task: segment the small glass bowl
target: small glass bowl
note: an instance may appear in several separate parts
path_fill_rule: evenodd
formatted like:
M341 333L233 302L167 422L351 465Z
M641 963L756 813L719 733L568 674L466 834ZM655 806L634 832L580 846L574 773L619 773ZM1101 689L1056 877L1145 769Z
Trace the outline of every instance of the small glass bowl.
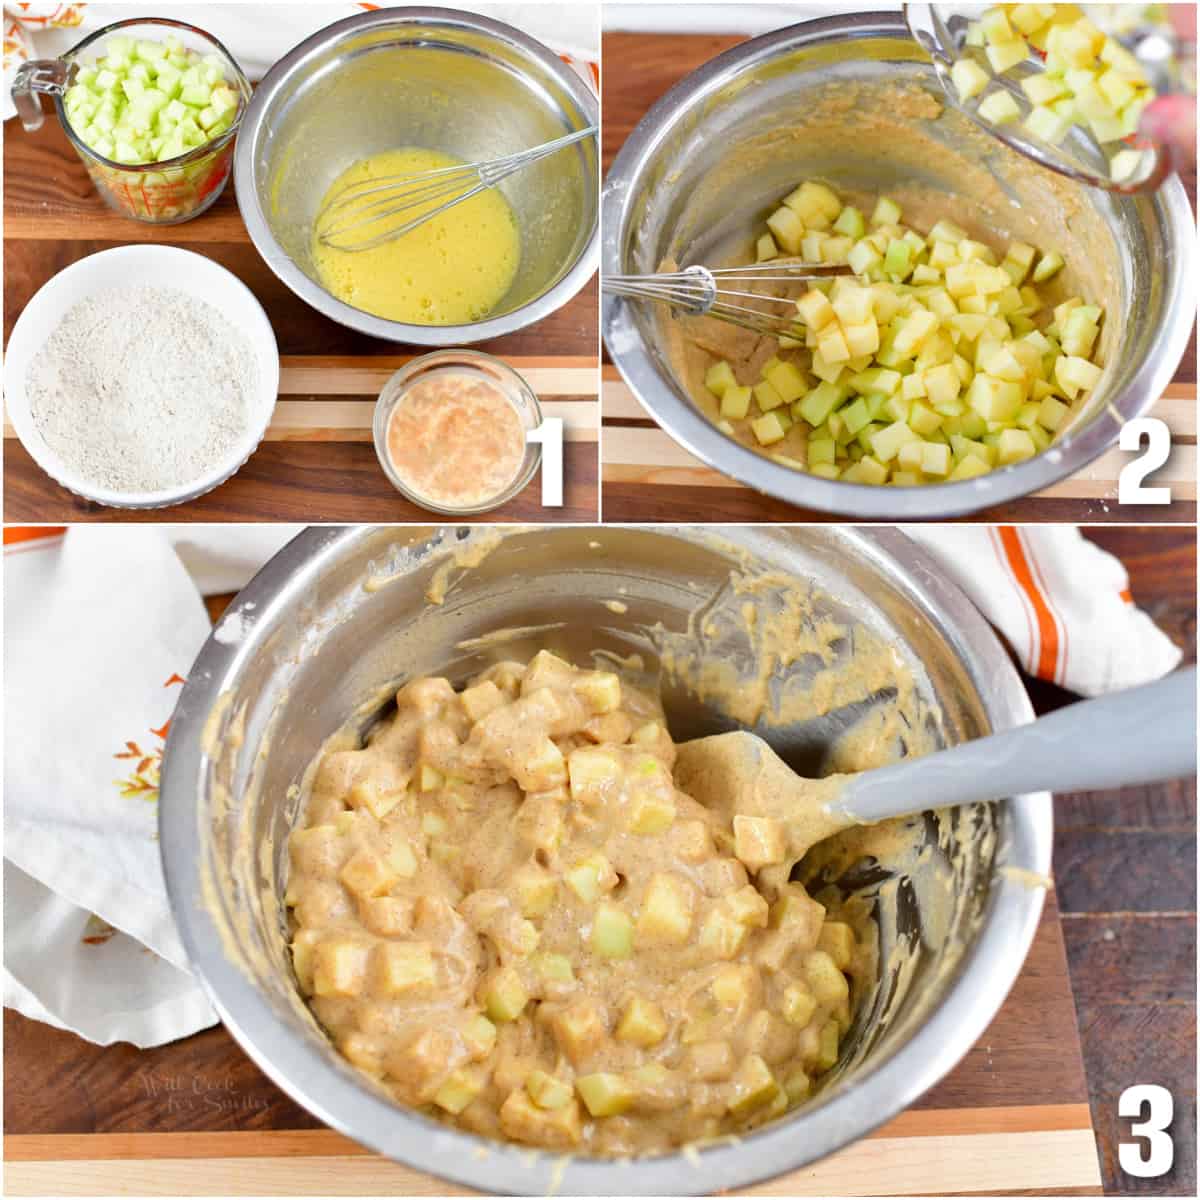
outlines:
M376 454L383 471L395 488L413 503L429 511L448 516L476 515L499 508L521 493L535 475L541 460L541 445L526 440L524 459L512 482L498 494L481 503L469 506L453 507L432 500L412 488L396 471L387 449L388 429L395 406L415 383L432 372L453 368L457 373L485 380L499 388L514 409L526 435L541 425L542 412L537 396L522 376L502 360L482 352L466 349L445 349L421 356L395 372L383 386L374 410L373 435Z

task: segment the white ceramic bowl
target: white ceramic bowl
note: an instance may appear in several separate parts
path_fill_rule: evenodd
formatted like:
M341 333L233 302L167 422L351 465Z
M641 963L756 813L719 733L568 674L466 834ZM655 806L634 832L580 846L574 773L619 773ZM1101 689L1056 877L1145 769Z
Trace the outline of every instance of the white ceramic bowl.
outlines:
M102 251L75 262L55 275L36 293L17 320L8 345L5 364L5 399L9 418L23 446L43 470L65 488L86 499L108 506L127 508L157 508L185 502L211 491L239 470L263 438L274 408L279 385L279 355L273 330L264 311L250 290L228 270L200 254L165 245L130 245ZM38 431L31 415L25 384L29 363L72 306L98 291L138 284L172 287L214 306L248 339L258 368L258 388L251 400L251 419L244 435L217 467L181 487L151 492L122 492L101 488L77 475L49 446Z

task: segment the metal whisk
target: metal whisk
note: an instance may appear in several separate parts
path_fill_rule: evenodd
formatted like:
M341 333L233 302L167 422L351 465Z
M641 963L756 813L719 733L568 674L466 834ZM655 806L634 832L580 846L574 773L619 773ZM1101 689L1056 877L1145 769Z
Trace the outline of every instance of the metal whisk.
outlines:
M794 299L737 289L759 283L797 283L853 274L849 266L811 264L789 259L747 267L713 268L697 265L675 272L603 276L602 289L605 293L628 298L661 302L688 315L707 316L767 336L803 336L804 330L797 320ZM779 314L743 301L784 306Z
M315 220L319 240L329 247L350 252L364 251L403 236L422 224L498 183L517 171L597 133L598 126L591 126L534 147L491 160L408 174L398 174L347 186L326 201Z

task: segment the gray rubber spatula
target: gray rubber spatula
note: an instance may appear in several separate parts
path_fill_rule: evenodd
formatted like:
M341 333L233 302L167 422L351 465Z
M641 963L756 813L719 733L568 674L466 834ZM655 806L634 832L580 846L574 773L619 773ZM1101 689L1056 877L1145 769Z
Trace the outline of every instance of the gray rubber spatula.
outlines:
M681 743L674 773L679 787L706 806L730 815L767 816L783 822L788 836L788 857L798 859L815 843L846 828L944 807L994 800L1026 792L1098 790L1185 776L1196 773L1196 667L1191 667L1148 685L1067 706L1026 725L930 754L855 774L810 781L795 774L760 737L742 730Z

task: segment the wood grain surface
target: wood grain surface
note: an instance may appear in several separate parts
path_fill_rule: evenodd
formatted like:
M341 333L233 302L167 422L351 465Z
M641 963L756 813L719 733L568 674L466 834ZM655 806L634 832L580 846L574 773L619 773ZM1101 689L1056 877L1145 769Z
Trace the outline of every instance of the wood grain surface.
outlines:
M1055 875L1104 1185L1108 1193L1193 1196L1197 1194L1196 1100L1196 783L1193 779L1103 793L1068 794L1056 796ZM1185 662L1195 662L1197 561L1194 528L1108 528L1087 530L1088 536L1123 560L1129 570L1134 599L1184 651ZM1160 1179L1140 1180L1122 1173L1117 1160L1117 1144L1129 1138L1129 1121L1117 1117L1116 1097L1133 1082L1159 1083L1175 1096L1175 1166ZM1048 711L1075 698L1040 681L1029 688L1038 711Z
M602 388L603 429L602 452L603 513L606 521L771 523L827 521L829 514L797 507L764 495L704 465L676 443L639 404L606 358ZM1009 522L1170 522L1196 522L1196 328L1170 388L1152 412L1166 420L1173 433L1173 450L1167 463L1145 482L1173 488L1173 502L1168 506L1118 506L1117 474L1131 456L1114 449L1073 476L1038 494L993 507L961 520ZM603 157L606 170L632 130L657 99L686 74L744 39L729 35L660 35L605 33L603 43L605 70Z
M237 209L232 182L210 211L180 226L154 227L124 219L105 208L58 124L50 119L36 135L25 134L14 121L6 125L4 143L4 341L32 295L59 270L92 253L130 242L166 243L205 254L240 277L261 302L274 328L283 364L279 404L265 442L236 475L208 496L169 509L135 512L106 508L78 498L44 474L6 426L4 444L5 518L12 522L112 521L421 521L429 515L397 494L379 467L369 435L369 409L387 375L421 348L406 348L363 335L333 322L300 300L272 273L251 243ZM529 373L550 414L566 418L564 506L544 509L537 477L513 503L475 520L587 521L597 519L599 494L597 367L598 286L594 278L569 304L531 328L478 345Z

